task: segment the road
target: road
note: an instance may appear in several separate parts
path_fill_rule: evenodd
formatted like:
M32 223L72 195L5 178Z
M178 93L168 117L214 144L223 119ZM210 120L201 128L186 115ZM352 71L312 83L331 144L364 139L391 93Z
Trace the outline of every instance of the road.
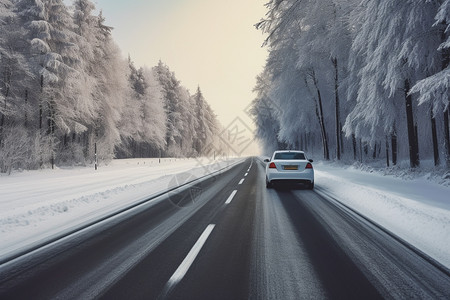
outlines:
M0 299L318 299L450 299L450 274L448 270L414 248L334 199L324 198L315 191L300 188L265 189L264 164L256 158L250 158L222 173L178 191L174 191L40 248L0 266ZM317 182L316 190L322 189Z

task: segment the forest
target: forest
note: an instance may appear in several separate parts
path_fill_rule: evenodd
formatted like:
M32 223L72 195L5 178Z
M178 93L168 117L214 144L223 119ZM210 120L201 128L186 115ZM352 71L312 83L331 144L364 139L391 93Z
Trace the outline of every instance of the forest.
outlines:
M83 165L92 163L96 159L104 162L113 158L144 157L193 157L206 154L220 129L216 116L202 94L200 87L192 95L180 82L172 71L161 61L153 68L135 66L131 58L123 57L111 34L113 28L107 25L105 19L90 0L76 0L69 6L62 0L0 0L0 173L10 173L12 169L36 169L58 165Z
M255 26L267 36L264 45L270 52L263 71L259 76L254 90L257 95L252 104L251 113L257 126L256 133L267 153L280 148L300 148L328 160L340 160L348 162L377 160L388 166L397 165L402 161L407 162L407 167L414 169L424 160L430 161L438 168L450 169L449 120L450 56L450 0L272 0L267 3L267 14Z

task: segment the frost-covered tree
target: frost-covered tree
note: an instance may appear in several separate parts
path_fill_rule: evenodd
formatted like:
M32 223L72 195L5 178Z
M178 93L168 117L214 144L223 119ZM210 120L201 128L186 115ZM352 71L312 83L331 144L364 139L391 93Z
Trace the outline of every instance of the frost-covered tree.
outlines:
M142 108L143 112L143 139L157 149L163 149L165 145L166 128L165 126L166 116L163 104L163 97L161 93L161 87L154 72L148 68L143 68L143 74L146 81L146 87L144 100Z
M253 100L250 112L256 125L256 136L263 144L264 153L268 155L274 151L281 148L281 142L279 138L280 127L279 122L278 111L275 106L275 102L269 97L271 82L270 74L266 70L257 77L257 83L254 89L257 95L256 99Z
M193 149L199 123L195 117L200 113L195 100L181 84L168 67L161 63L153 69L136 67L124 58L111 35L112 28L107 25L102 13L95 15L95 6L91 0L74 0L70 11L63 0L0 0L0 172L8 172L15 168L38 168L51 164L81 164L93 162L95 150L100 160L108 160L115 156L124 157L169 155L202 155ZM202 139L203 145L217 135L217 119L202 95L203 102L201 110L203 134Z
M205 144L204 149L205 150L198 154L208 154L208 148L214 143L219 132L220 125L217 119L217 117L215 113L212 108L206 100L204 100L205 108L206 111L204 115L205 115L206 140L205 139L204 146Z
M93 15L95 7L91 1L87 0L76 0L73 4L73 17L76 35L76 42L78 46L78 57L76 69L79 76L75 86L76 90L74 92L76 108L80 112L79 121L82 126L76 129L74 134L79 134L85 131L89 125L95 120L96 108L94 97L97 79L95 76L96 60L101 54L100 45L103 37L100 17Z
M418 1L363 1L361 5L366 8L361 12L365 21L353 42L351 55L362 56L363 65L362 69L357 69L360 65L353 63L357 60L354 58L351 72L358 73L360 77L357 95L356 106L347 118L346 127L347 136L353 133L368 140L372 143L386 135L395 135L401 126L406 125L408 139L411 168L419 165L418 123L414 115L415 107L409 92L411 85L436 69L437 58L435 54L436 42L436 34L432 31L433 17L436 11L436 5L430 2ZM399 118L399 114L405 116L405 123ZM406 113L400 114L402 109ZM368 111L367 107L373 108Z
M195 133L193 145L195 150L198 154L206 154L214 139L214 135L218 132L216 117L208 103L206 101L201 90L198 86L196 93L192 97L193 112L194 114L192 119Z
M403 158L408 154L411 167L419 166L419 150L425 158L434 153L435 165L439 165L439 136L442 126L437 126L437 121L443 119L445 136L449 136L448 113L442 113L448 106L448 97L446 71L448 67L448 31L443 31L448 24L449 1L406 0L402 1L360 0L272 0L267 3L268 11L265 18L255 26L267 34L266 44L269 49L269 57L265 66L266 82L263 93L253 103L253 112L257 126L257 134L268 147L281 146L279 142L304 148L305 140L315 146L315 136L319 137L325 158L332 157L333 151L339 160L345 149L346 159L373 159L384 156L389 165L389 150L392 150L392 161L396 164L398 155ZM271 102L271 115L262 111L263 98ZM345 120L343 130L349 143L342 136L341 124ZM270 120L274 122L273 126L262 120ZM382 144L386 151L381 153ZM328 135L334 133L334 140ZM420 102L414 100L417 95ZM429 103L424 106L417 103Z
M155 73L162 87L162 91L165 111L167 116L166 125L167 130L166 135L167 154L172 155L180 155L182 136L181 131L183 127L183 107L181 95L181 86L179 81L166 65L160 61L154 69Z
M325 160L330 158L328 132L331 125L328 115L334 109L334 117L336 157L340 159L342 149L340 93L340 75L343 75L347 59L347 51L349 43L349 36L345 17L350 8L348 1L271 1L267 4L269 11L266 18L256 25L260 29L269 34L266 42L269 46L270 52L267 67L273 75L273 84L274 95L272 99L278 102L284 114L290 114L289 118L285 116L280 118L281 132L281 138L289 144L294 145L304 126L307 122L312 120L311 115L315 116L319 125L317 133L320 133ZM299 105L305 107L307 112L299 112L297 118L287 107Z
M13 2L6 0L0 1L0 68L1 72L0 79L0 141L1 139L1 130L9 123L15 123L16 118L20 116L23 118L20 125L27 126L30 118L29 105L29 93L26 87L30 82L31 73L26 58L26 50L27 41L24 39L25 31L21 24L17 15L14 10ZM11 118L7 121L8 116Z
M111 28L104 25L104 20L100 15L96 34L99 45L96 56L96 64L93 73L97 81L94 91L94 95L96 110L96 120L94 121L93 128L89 130L89 145L90 157L93 157L93 144L97 141L100 157L107 159L114 157L114 149L120 142L120 132L118 126L121 120L121 113L126 104L125 101L127 91L128 83L126 74L128 74L128 65L126 60L122 58L120 50L111 37Z
M120 148L129 154L122 154L122 156L140 157L153 156L159 155L159 151L165 148L165 122L166 118L161 91L161 87L152 70L147 68L136 68L130 58L129 63L130 70L129 81L131 93L127 98L128 104L123 108L122 115L122 119L119 126L122 139L124 142Z
M16 8L28 33L27 37L30 43L30 59L31 67L40 83L41 89L39 128L43 128L43 114L44 108L47 112L47 116L48 132L53 134L55 130L55 126L62 128L70 127L71 120L64 116L63 113L70 112L64 107L72 105L64 94L64 89L69 88L74 77L73 73L74 57L77 50L73 28L72 18L63 2L59 0L50 0L46 1L34 0L21 0L17 3Z
M192 97L193 104L196 117L194 120L194 126L195 134L194 138L193 145L194 150L198 153L202 153L205 144L207 139L208 134L206 126L205 105L205 101L202 93L199 86L196 92Z
M435 22L433 25L440 35L441 44L436 50L441 57L441 63L440 70L436 72L428 74L427 78L420 81L412 88L411 93L419 93L418 104L431 103L432 111L433 144L436 144L437 138L435 132L435 123L434 116L442 111L443 117L445 155L447 167L450 167L450 126L449 119L450 111L449 107L450 75L450 0L435 2L442 2L435 17ZM439 152L436 152L435 146L435 161L439 159Z
M300 5L300 9L308 12L301 18L302 32L299 36L297 43L299 51L297 66L300 68L309 68L314 76L311 78L313 82L324 81L326 85L331 85L334 98L333 104L334 116L336 158L340 160L343 145L341 145L342 139L342 128L340 94L341 77L343 77L348 60L349 47L351 43L350 34L348 30L347 17L351 9L352 1L335 1L322 0L318 1L307 1ZM328 93L329 86L326 86L321 89Z

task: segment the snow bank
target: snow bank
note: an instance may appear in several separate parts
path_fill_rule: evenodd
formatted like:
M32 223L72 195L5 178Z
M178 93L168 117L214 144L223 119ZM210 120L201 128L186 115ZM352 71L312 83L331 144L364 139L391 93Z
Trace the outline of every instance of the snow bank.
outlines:
M338 167L320 162L315 164L315 170L317 191L334 197L400 237L443 264L450 269L450 187L430 181L425 178L419 178L408 180L383 175L377 172L369 173L350 167Z

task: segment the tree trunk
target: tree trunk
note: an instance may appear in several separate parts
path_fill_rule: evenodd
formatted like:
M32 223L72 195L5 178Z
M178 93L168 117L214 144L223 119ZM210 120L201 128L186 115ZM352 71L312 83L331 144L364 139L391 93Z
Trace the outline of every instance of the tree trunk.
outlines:
M10 91L11 81L12 72L8 66L6 66L4 72L3 78L4 84L3 88L4 104L4 108L5 110L1 117L0 122L0 140L1 142L2 134L6 121L6 114L5 116L7 109L7 99L9 95Z
M353 147L354 161L358 160L357 159L357 143L356 139L355 134L352 134L352 143Z
M445 112L444 110L444 136L445 134L444 141L445 148L446 164L447 168L450 168L450 130L449 125L450 127L449 120L449 115L450 111L448 107L447 108Z
M432 134L433 149L434 157L434 165L437 166L440 164L439 150L437 134L436 121L435 117L431 108L430 109L430 115Z
M27 115L28 107L28 89L26 89L25 92L25 104L24 121L24 125L26 129L28 126L28 113Z
M55 131L55 107L54 102L52 99L48 104L48 117L47 121L48 127L48 133L49 135L53 135Z
M386 156L386 163L387 167L390 167L389 154L389 147L388 136L386 136L385 144Z
M47 118L48 126L48 135L51 135L50 142L51 160L51 164L53 170L54 168L55 163L54 144L53 142L55 130L55 110L53 102L53 100L51 100L48 104L48 120Z
M397 153L398 149L397 140L397 136L396 127L394 123L393 130L393 131L391 135L391 139L392 157L392 163L394 166L397 165Z
M338 79L339 81L338 72L338 65L337 58L332 58L332 60L335 70L335 87L334 85L335 93L335 114L336 136L336 148L337 160L341 160L341 147L340 142L341 138L340 133L340 114L339 95L338 91L339 87L339 84Z
M410 158L410 167L415 168L419 166L419 161L417 145L413 112L412 103L412 96L408 93L410 89L410 83L408 79L406 79L404 85L405 98L406 110L407 125L408 135L409 150Z
M40 88L41 88L40 92L39 107L39 129L42 131L43 112L42 103L43 92L44 82L44 77L42 74L40 77Z
M418 165L420 165L420 152L419 145L418 130L418 126L416 122L414 127L415 139L415 149L416 149Z
M450 127L449 120L450 108L449 110L450 104L450 96L447 97L448 101L447 106L444 112L444 137L445 157L446 165L450 170ZM442 70L446 70L450 63L450 49L444 48L442 51ZM443 21L442 25L441 38L442 43L446 42L448 38L448 32L444 29L447 28L447 23Z
M363 161L363 150L362 143L362 139L359 139L360 157L360 163L364 162Z
M325 126L324 121L323 110L321 94L318 86L317 79L316 79L314 71L313 70L312 75L313 82L317 92L317 98L316 113L318 117L320 125L322 138L324 157L325 161L330 159L329 153L328 140Z

